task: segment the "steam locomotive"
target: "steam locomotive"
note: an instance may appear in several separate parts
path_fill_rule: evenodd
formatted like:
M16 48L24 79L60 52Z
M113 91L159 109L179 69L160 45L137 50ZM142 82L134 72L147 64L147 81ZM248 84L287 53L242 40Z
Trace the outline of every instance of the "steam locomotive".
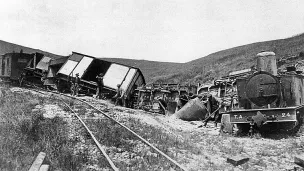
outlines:
M256 130L263 132L281 131L296 132L298 131L303 123L304 109L304 77L301 73L296 71L292 67L283 72L278 72L276 60L276 56L274 52L262 52L256 55L257 61L257 71L246 77L236 79L237 86L238 106L222 113L222 124L226 131L232 132L233 128L232 125L236 126L239 131L252 133Z

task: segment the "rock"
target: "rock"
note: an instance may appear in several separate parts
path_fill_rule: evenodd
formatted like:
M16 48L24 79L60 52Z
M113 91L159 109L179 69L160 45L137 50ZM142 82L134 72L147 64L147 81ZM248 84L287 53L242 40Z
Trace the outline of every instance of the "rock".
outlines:
M224 114L222 115L221 124L221 132L228 133L230 134L233 133L233 126L230 122L230 115L228 114Z
M250 160L249 159L248 157L245 157L241 155L237 155L237 156L228 157L227 160L227 162L233 164L235 166L237 166L245 163Z

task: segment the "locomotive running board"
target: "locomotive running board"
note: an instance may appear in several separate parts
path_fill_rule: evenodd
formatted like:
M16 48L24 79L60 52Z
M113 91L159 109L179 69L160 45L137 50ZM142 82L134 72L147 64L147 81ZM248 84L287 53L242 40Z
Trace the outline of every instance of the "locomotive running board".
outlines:
M236 110L222 113L222 115L229 115L230 117L230 122L234 124L235 123L250 123L254 117L263 117L265 120L265 122L296 122L297 120L297 116L302 115L301 117L303 117L304 113L304 105L299 106L282 108L256 109L240 110Z

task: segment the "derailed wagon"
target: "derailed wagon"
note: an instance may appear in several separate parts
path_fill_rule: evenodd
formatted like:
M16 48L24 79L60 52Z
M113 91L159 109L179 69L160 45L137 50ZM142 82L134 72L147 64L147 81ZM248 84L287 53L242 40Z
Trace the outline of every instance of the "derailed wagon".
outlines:
M108 98L112 97L116 93L117 85L120 83L123 94L123 105L129 107L134 103L135 89L145 84L145 80L143 75L139 68L134 67L121 64L113 62L106 61L106 60L83 54L75 52L72 53L55 75L58 80L58 86L59 90L69 90L71 80L75 79L77 73L78 75L79 73L81 91L87 94L95 94L97 86L97 80L96 76L101 73L105 74L103 80L104 84L103 95Z
M256 130L263 132L280 131L297 132L303 124L304 108L304 76L298 73L294 70L278 73L275 54L272 52L262 52L257 55L257 71L247 77L237 79L237 90L239 105L230 111L222 113L222 123L225 130L232 131L231 125L236 125L241 132L247 132L252 133Z
M178 105L183 102L183 105L189 101L190 95L195 95L197 90L197 87L193 85L183 85L172 83L170 84L153 84L145 86L139 87L136 91L138 95L137 102L135 106L135 108L143 109L143 110L164 114L173 114L178 108L179 110Z
M30 60L31 61L38 60L38 56L37 58L35 54L22 53L16 53L12 52L14 53L8 53L1 55L0 56L0 79L5 82L12 82L17 83L19 80L24 68L27 67L33 68L35 67L35 63L32 64L34 65L29 65Z

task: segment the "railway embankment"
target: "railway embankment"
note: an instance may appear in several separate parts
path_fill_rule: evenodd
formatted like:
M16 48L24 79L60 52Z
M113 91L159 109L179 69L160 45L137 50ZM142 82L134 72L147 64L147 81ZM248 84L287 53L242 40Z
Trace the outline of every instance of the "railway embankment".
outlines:
M205 128L198 128L200 121L192 122L182 121L171 116L158 115L136 110L115 106L107 101L97 100L90 97L80 97L85 101L89 102L115 119L134 131L189 170L288 170L298 166L294 164L294 156L304 154L304 136L299 137L287 135L268 137L255 136L251 138L246 136L242 137L236 137L229 135L219 135L219 129L214 128L212 123ZM0 108L1 121L0 138L0 170L27 170L39 152L44 151L47 155L47 161L53 170L110 170L107 162L92 142L91 138L86 132L80 123L61 101L59 96L49 94L43 95L23 89L14 88L10 89L2 89ZM144 144L131 134L101 114L84 104L67 98L62 98L83 119L102 145L116 166L121 170L179 170L177 168L149 147ZM228 157L242 155L250 158L248 162L236 167L226 162Z
M59 169L62 170L76 170L80 168L86 155L85 153L75 155L74 150L73 150L75 142L69 138L68 122L65 121L64 118L56 116L54 117L43 117L45 110L42 108L47 105L56 103L56 99L52 98L47 98L37 94L19 89L15 89L1 88L0 119L1 117L0 132L0 170L28 170L38 153L42 151L47 154L47 159L45 160L50 166L51 170Z

